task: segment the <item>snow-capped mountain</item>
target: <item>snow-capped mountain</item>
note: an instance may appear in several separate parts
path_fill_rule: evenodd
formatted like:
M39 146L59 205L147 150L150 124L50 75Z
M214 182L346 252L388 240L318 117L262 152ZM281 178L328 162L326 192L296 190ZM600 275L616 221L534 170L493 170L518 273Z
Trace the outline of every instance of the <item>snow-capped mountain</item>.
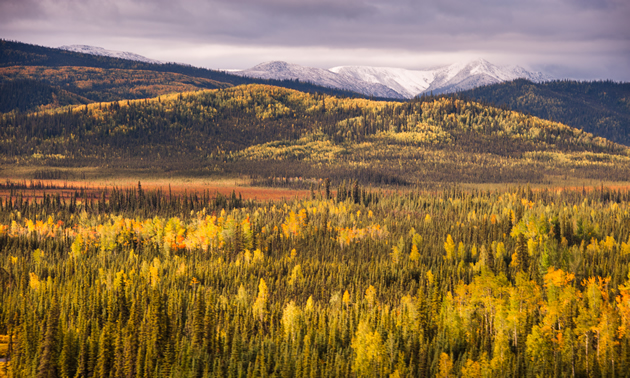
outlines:
M284 80L289 79L298 80L336 89L348 90L370 96L399 99L409 99L421 94L430 92L437 94L461 91L481 86L522 78L537 82L553 79L540 72L532 72L518 66L497 66L483 59L474 59L435 68L422 70L411 70L399 68L360 66L342 66L334 67L329 70L304 66L278 61L266 62L245 70L229 72L237 75L256 78ZM58 48L70 51L158 64L162 62L133 53L106 49L87 45L69 45Z
M433 71L434 78L430 86L422 92L432 92L435 94L456 92L482 86L523 78L536 82L546 81L552 78L540 72L530 72L519 66L511 66L501 67L494 65L487 61L482 59L477 59L468 61L456 63L448 66L439 68Z
M231 72L233 74L254 78L284 80L295 79L327 87L347 90L378 97L393 98L402 98L401 94L389 87L380 83L368 82L349 77L344 76L328 70L297 65L279 61L263 63L246 70Z
M86 45L68 45L59 47L59 49L87 54L117 58L138 61L147 63L162 64L162 62L139 55L134 53L104 49L104 48Z
M327 70L302 66L283 62L271 62L258 65L252 68L233 73L244 76L269 79L295 79L333 88L349 90L368 95L393 98L412 98L420 94L431 92L435 94L453 92L470 89L475 87L509 81L519 78L524 78L537 82L548 80L552 78L540 72L532 72L518 66L510 66L502 67L494 65L484 59L475 59L432 69L422 70L410 70L398 68L359 66L340 66Z
M349 80L363 81L370 83L380 83L392 89L398 93L404 98L412 98L421 93L428 88L434 79L434 75L432 71L421 71L409 70L398 68L359 66L341 66L332 68L329 70Z

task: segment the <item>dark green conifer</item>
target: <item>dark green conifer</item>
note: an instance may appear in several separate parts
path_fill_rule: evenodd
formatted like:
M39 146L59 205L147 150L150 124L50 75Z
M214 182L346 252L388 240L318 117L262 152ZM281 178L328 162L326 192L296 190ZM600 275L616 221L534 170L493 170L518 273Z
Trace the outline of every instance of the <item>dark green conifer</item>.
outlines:
M59 317L59 305L56 295L53 295L52 301L46 317L46 325L37 374L37 378L54 378L58 376L58 367L57 363L58 353L58 343L59 337L58 333Z

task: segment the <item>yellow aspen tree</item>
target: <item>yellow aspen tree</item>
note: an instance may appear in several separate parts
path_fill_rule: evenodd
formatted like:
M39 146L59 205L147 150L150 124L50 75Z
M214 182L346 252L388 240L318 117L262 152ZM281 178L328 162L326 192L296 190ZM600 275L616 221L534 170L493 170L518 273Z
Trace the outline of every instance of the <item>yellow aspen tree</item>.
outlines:
M446 259L450 261L453 257L455 250L455 244L450 234L448 234L447 237L446 241L444 244L444 248L446 252Z
M415 243L414 245L413 243L409 257L411 261L416 262L419 260L420 256L418 249L418 248Z
M348 290L346 290L343 295L342 300L342 301L346 307L351 303L351 299Z
M371 375L374 371L378 371L378 367L380 364L384 354L384 348L381 336L377 331L372 331L367 321L361 321L358 326L357 331L352 340L351 346L355 352L355 359L351 369L360 377Z
M268 288L265 281L261 278L259 282L259 288L258 295L253 306L253 311L255 315L259 317L260 321L263 322L266 314L266 310L268 298Z
M399 263L400 259L400 251L398 247L397 246L393 246L392 249L392 251L390 255L392 259L392 263L395 265L397 265Z
M375 286L370 285L366 290L365 294L365 298L368 303L368 304L370 307L371 308L374 304L376 300L376 289L373 287Z
M305 307L305 312L310 313L313 311L314 307L314 301L312 297L313 296L309 296L309 297L307 300Z
M482 377L481 372L481 367L478 362L474 361L470 359L467 359L465 366L461 369L462 378L480 378Z
M292 301L286 305L283 311L281 322L283 327L285 338L295 340L295 336L299 330L299 323L302 316L302 312L298 306L296 306L294 301Z
M300 284L303 281L304 277L302 273L301 266L302 265L298 264L292 269L292 272L289 278L289 282L288 282L290 286L296 286Z
M436 374L436 378L451 378L456 376L452 373L453 367L453 363L451 357L447 354L443 352L440 356L438 366L438 373Z

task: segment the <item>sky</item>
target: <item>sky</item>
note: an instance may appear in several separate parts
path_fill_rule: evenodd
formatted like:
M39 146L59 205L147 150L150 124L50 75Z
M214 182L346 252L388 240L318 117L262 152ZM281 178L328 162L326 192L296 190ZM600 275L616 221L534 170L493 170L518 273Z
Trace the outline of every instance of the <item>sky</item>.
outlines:
M264 61L278 60L325 69L341 65L363 65L423 69L473 58L483 58L497 65L519 65L560 78L630 81L630 1L625 0L265 0L0 0L0 38L52 47L81 44L132 52L154 59L216 69L246 69Z

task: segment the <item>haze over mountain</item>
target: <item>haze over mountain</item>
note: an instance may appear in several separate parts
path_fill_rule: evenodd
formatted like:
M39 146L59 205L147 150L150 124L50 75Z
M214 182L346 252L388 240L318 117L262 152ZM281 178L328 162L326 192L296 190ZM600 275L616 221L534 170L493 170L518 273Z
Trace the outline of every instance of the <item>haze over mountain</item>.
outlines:
M297 65L279 61L263 63L249 69L233 73L243 76L270 79L296 79L324 86L355 91L367 95L395 98L412 98L423 93L433 92L434 94L447 93L470 89L480 86L510 81L519 78L523 78L536 82L546 81L553 78L543 73L529 71L519 66L497 66L483 59L475 59L444 66L423 70L409 70L400 68L359 66L342 66L334 67L328 70Z

